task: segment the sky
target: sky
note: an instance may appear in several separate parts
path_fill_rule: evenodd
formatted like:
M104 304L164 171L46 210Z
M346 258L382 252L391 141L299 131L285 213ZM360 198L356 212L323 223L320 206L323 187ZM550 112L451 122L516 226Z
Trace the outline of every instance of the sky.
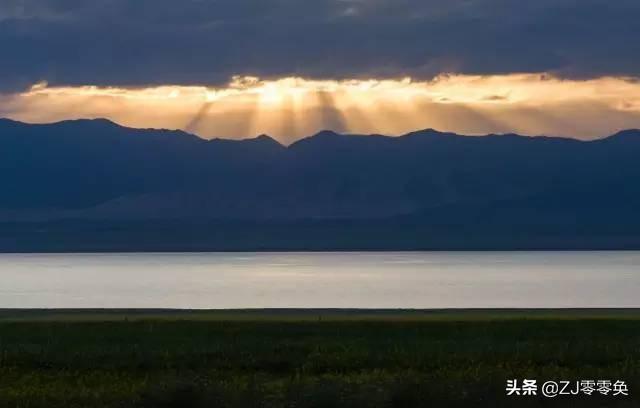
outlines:
M287 143L323 129L355 133L400 134L423 128L470 134L511 132L592 138L605 136L621 129L640 126L640 2L636 0L120 0L2 0L0 8L0 116L31 122L44 122L87 117L105 117L127 126L181 128L206 137L251 137L265 132Z

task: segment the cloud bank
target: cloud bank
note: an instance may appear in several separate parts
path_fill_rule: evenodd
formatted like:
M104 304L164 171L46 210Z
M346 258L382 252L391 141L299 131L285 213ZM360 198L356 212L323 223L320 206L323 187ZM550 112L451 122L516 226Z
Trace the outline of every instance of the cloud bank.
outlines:
M25 89L42 80L53 86L84 85L134 87L165 85L222 85L235 75L250 75L266 78L299 77L323 79L360 78L396 78L408 76L418 79L430 79L442 73L477 75L546 72L565 78L595 78L605 76L637 76L640 71L640 43L637 39L640 3L636 0L312 0L3 0L0 4L0 89L6 93Z
M293 77L276 80L263 80L256 78L238 78L223 87L185 86L165 86L133 89L129 88L85 86L58 87L39 84L22 93L0 97L0 115L29 122L51 122L65 119L105 117L131 127L179 128L207 137L249 137L267 133L287 143L324 129L355 133L381 133L395 135L419 129L430 128L468 134L505 133L514 132L533 135L566 136L588 139L606 136L622 129L640 127L640 81L611 77L583 80L567 80L539 74L510 74L489 76L443 75L429 81L410 80L313 80Z

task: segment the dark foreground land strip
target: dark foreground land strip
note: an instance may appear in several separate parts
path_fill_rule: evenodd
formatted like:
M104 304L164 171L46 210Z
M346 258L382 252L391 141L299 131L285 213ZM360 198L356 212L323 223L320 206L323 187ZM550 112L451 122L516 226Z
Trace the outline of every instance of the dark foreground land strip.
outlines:
M1 310L0 315L0 407L61 408L179 407L183 408L252 407L268 408L505 407L640 407L640 309L338 310L334 309L220 310L186 311L174 310ZM623 380L630 395L578 395L553 397L505 395L508 379L544 381Z
M329 309L325 308L305 309L272 309L0 309L0 321L40 320L51 321L107 321L130 320L192 320L196 321L243 320L306 321L329 320L461 320L532 319L640 319L640 308L548 308L512 309L499 308L471 309L454 308L448 309Z

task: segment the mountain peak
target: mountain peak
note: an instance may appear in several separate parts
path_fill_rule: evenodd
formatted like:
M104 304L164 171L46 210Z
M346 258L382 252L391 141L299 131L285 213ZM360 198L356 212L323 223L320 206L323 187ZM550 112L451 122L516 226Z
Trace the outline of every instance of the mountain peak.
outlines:
M0 118L0 125L9 125L13 126L24 125L26 126L28 124L18 121L7 118Z
M54 124L80 125L89 125L102 126L117 127L121 127L120 125L108 119L104 118L83 118L79 119L75 119L62 121Z
M276 144L280 146L283 146L277 140L266 134L260 134L260 135L252 139L244 139L246 140L258 142L267 144Z
M266 134L261 134L254 138L244 139L240 141L246 143L251 143L261 147L261 148L276 149L282 149L285 147L279 142L270 136Z
M265 134L258 135L260 136L241 139L219 138L215 138L208 140L211 142L221 144L231 144L235 145L240 144L257 144L266 146L271 145L280 147L284 146L279 142L270 136Z
M320 131L314 135L309 138L324 138L322 139L329 138L334 138L342 136L344 136L334 131L325 129Z
M305 138L297 140L288 147L294 149L298 148L302 146L325 146L332 145L332 142L345 139L343 135L335 132L331 130L323 130L313 135Z
M102 133L106 131L111 131L117 129L132 131L136 129L126 128L110 120L101 118L93 119L75 119L44 123L27 123L6 118L0 118L0 125L6 127L28 129L40 129L46 132L54 132L58 129L63 130L68 133L74 133L86 131Z
M623 130L601 140L616 141L640 141L640 129L626 129L628 130Z
M428 129L419 130L408 133L400 137L410 137L408 138L417 137L430 137L453 136L461 136L453 133L442 132L432 128L426 128Z

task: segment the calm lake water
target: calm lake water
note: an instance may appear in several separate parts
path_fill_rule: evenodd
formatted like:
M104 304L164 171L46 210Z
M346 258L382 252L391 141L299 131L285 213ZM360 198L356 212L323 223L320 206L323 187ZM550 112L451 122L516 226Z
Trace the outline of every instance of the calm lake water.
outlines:
M128 254L0 255L0 308L400 308L579 307L640 307L640 252L437 252L433 253L224 253L190 254Z

